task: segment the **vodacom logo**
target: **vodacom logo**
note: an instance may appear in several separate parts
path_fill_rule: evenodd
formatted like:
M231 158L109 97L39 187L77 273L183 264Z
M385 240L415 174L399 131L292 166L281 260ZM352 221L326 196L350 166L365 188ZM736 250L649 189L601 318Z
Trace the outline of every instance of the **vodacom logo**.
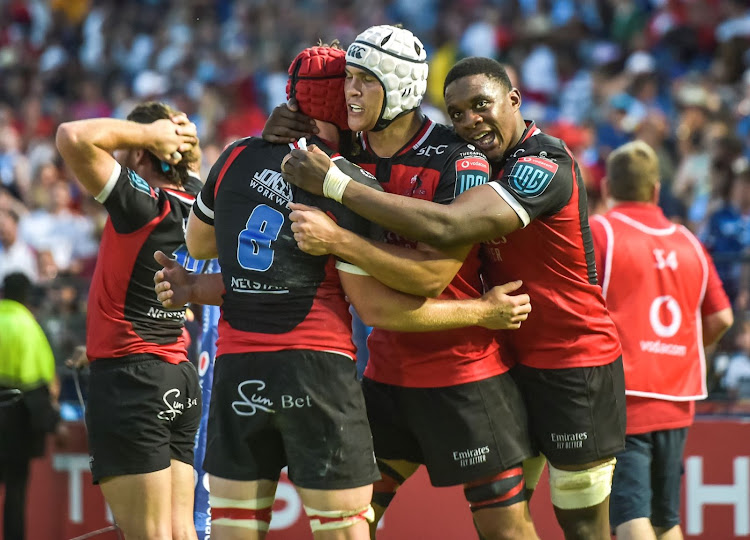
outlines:
M680 307L678 303L673 297L667 295L658 297L652 302L649 313L650 324L657 336L664 338L668 338L675 335L681 326L682 316ZM667 325L662 324L660 315L661 307L665 305L671 317L671 323Z

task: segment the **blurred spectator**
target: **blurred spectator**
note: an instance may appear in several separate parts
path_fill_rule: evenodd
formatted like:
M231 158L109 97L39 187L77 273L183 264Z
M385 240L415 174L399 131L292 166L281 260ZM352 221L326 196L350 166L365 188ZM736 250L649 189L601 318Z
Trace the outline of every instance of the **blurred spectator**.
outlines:
M31 286L29 279L23 274L13 273L6 276L3 281L4 299L0 300L0 398L0 432L4 435L0 439L0 479L5 485L5 500L3 522L5 540L25 540L25 508L30 459L44 455L46 434L54 431L59 422L54 358L45 334L26 305Z
M730 399L750 399L750 321L744 321L736 334L734 344L736 348L732 353L726 355L726 367L722 379L722 385L727 394Z
M24 273L31 281L37 281L38 275L36 255L32 249L18 237L18 229L19 217L14 210L0 208L0 280L4 279L5 276L15 272Z
M84 259L95 256L99 247L94 238L94 227L92 221L86 217L73 213L70 209L72 203L69 183L58 181L51 186L48 205L44 208L33 211L20 221L20 236L31 246L39 252L47 250L51 252L55 263L59 271L76 273L80 270Z
M733 161L731 168L732 176L721 194L721 204L708 218L706 227L702 230L701 239L709 252L714 257L719 275L730 298L734 302L740 293L742 270L741 256L746 253L750 247L750 163L743 157Z

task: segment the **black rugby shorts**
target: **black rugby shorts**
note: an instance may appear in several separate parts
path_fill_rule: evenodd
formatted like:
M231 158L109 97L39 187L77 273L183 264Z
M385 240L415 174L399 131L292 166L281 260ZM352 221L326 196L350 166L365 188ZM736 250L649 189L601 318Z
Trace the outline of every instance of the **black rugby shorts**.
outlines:
M201 392L196 369L190 362L170 364L149 353L120 358L98 359L91 363L90 388L86 413L91 469L95 484L105 477L154 472L169 467L171 458L193 465L194 439L201 419Z
M295 485L310 489L347 489L367 485L380 478L374 459L372 441L354 360L337 353L303 350L280 351L221 355L216 360L207 434L207 443L204 469L212 475L237 481L278 480L281 469L287 465L289 478Z
M622 357L604 366L557 369L540 369L518 364L511 371L524 397L528 411L532 441L553 465L578 465L613 457L624 448L626 419L625 412L625 389Z
M533 453L527 429L527 416L519 390L508 372L482 380L453 386L433 388L409 388L380 383L364 377L362 384L375 446L375 456L380 459L403 460L425 464L433 486L458 485L496 475L519 464Z

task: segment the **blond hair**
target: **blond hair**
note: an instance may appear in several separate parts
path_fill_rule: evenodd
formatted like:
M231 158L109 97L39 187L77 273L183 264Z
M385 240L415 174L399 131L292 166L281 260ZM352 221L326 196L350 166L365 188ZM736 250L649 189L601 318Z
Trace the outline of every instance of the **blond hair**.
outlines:
M650 202L653 196L655 187L659 184L660 179L659 164L658 158L654 150L645 142L638 140L623 145L611 152L606 161L606 174L610 195L615 199L625 201Z

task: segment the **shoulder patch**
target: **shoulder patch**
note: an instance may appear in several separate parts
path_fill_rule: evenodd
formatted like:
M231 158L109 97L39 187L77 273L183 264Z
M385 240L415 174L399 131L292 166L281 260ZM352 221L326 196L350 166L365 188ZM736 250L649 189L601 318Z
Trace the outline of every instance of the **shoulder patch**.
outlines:
M518 159L514 164L508 176L508 183L510 188L522 195L528 197L535 197L543 193L550 183L558 169L559 165L552 160L536 156L525 156Z
M473 187L484 184L488 182L490 169L488 161L484 157L473 156L460 159L455 162L456 172L456 180L454 196L458 196L461 193Z
M141 177L132 170L128 170L128 175L130 184L133 188L146 194L154 198L158 197L155 192L151 186Z

